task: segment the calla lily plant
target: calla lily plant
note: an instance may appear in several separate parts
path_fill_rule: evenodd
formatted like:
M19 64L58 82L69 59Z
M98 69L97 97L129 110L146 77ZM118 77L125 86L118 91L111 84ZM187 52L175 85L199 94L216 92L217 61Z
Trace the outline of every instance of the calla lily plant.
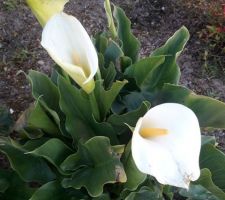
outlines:
M132 142L132 154L135 162L139 170L144 173L152 175L162 184L167 185L171 185L184 188L188 188L191 181L194 181L198 179L200 175L199 158L201 143L201 134L198 119L192 110L180 104L170 103L165 103L154 107L147 112L144 117L139 119L133 133Z
M31 69L27 76L32 86L32 92L35 102L22 115L13 127L18 134L16 138L1 131L7 122L6 116L0 117L0 150L8 157L12 170L0 170L0 199L27 200L73 199L132 200L176 200L172 197L182 196L182 199L205 200L225 200L225 156L216 146L215 138L207 136L201 136L200 128L225 128L225 104L215 99L195 94L188 89L179 85L180 71L177 60L190 36L188 30L184 27L180 28L163 46L155 50L151 55L140 59L140 42L131 31L131 23L122 9L116 6L112 8L109 0L105 0L105 8L109 25L109 30L94 36L94 44L78 19L63 12L67 0L26 0L29 6L43 27L41 44L58 66L54 66L51 77ZM29 187L32 182L41 187Z

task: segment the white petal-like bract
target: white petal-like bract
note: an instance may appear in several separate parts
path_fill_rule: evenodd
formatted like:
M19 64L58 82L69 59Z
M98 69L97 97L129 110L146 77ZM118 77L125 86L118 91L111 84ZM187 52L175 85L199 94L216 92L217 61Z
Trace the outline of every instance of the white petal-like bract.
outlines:
M162 184L185 188L188 188L190 181L194 181L198 179L200 175L199 158L201 143L201 134L198 119L192 110L180 104L172 103L166 103L154 107L147 112L144 117L139 119L134 131L132 141L132 152L133 158L139 170L144 173L152 175ZM166 129L168 134L154 137L144 137L140 134L142 130L147 128L158 129Z
M42 35L42 39L41 43L43 47L47 50L49 54L52 58L59 66L63 68L66 73L82 88L89 94L94 88L94 76L97 72L98 68L98 57L94 46L91 40L86 31L80 22L75 17L66 14L62 12L53 16L47 23L44 28Z

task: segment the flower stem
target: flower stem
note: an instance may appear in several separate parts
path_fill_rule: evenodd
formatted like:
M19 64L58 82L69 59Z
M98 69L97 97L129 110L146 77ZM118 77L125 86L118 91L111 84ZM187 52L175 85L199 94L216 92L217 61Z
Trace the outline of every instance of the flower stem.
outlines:
M113 18L111 7L110 0L105 0L104 5L108 21L108 23L109 29L113 37L113 38L117 38L117 33L115 25Z
M93 114L96 120L96 121L100 121L100 114L98 105L96 99L94 92L91 92L89 95L91 105L92 111Z

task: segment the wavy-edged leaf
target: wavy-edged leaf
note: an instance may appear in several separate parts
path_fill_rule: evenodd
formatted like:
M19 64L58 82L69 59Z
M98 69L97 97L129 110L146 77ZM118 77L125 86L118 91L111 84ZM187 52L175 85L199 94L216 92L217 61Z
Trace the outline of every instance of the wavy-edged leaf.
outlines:
M62 134L68 137L68 134L65 129L64 125L65 121L65 117L61 110L60 111L59 101L60 97L58 89L54 82L47 76L45 74L32 70L30 70L28 76L32 86L32 93L34 98L40 102L47 112L51 115L55 122L61 130ZM54 70L55 77L58 77L58 73Z
M154 86L155 88L155 83L159 77L157 68L162 66L161 65L165 62L165 56L163 55L159 55L161 56L154 56L143 59L132 65L128 68L126 69L125 74L129 76L129 77L133 77L136 81L136 82L140 89L145 90L152 90Z
M36 156L29 154L25 154L28 153L24 150L20 148L14 146L9 140L4 138L0 138L0 151L1 151L5 154L6 154L10 162L11 167L17 172L24 181L29 181L27 182L35 181L42 182L40 183L45 183L49 181L54 180L56 176L55 175L47 164L43 159Z
M127 17L125 13L121 8L114 6L114 16L117 22L117 28L118 36L122 44L122 48L125 55L131 58L134 64L138 59L139 57L140 46L140 43L136 37L133 34L131 30L131 23L129 19Z
M126 80L124 81L119 81L115 82L109 90L105 90L102 84L102 81L98 81L96 82L96 86L94 91L97 101L99 108L100 113L102 118L104 119L112 106L113 103L119 93L124 86L127 82Z
M109 139L105 137L97 136L89 140L84 144L79 146L79 149L77 153L67 158L61 166L65 170L74 171L74 172L71 178L65 178L62 183L65 188L72 187L76 189L80 189L81 187L85 187L90 195L94 197L100 196L103 192L103 186L108 183L126 182L126 175L119 157L114 151L110 143Z
M60 93L61 98L60 99L60 105L62 110L66 116L66 126L67 130L71 135L77 143L80 139L86 141L92 137L96 135L102 136L106 136L110 138L113 144L116 144L117 142L116 134L110 124L106 122L99 123L93 118L92 111L90 101L86 95L80 90L69 83L61 77L59 77L58 82ZM114 89L113 91L105 94L107 97L104 99L108 101L109 97L113 99L113 95ZM110 99L109 102L104 102L106 110L112 99ZM115 89L118 89L118 85L116 85Z
M189 33L186 27L182 27L177 31L175 33L172 37L170 37L168 41L161 47L155 50L151 55L151 57L154 56L165 56L165 61L158 67L154 70L154 74L158 76L154 77L154 81L153 85L149 86L152 88L161 88L164 84L165 83L177 84L179 82L180 76L180 69L176 62L176 61L178 57L181 53L190 37Z
M222 189L225 193L225 154L217 149L213 145L209 144L205 144L207 145L203 145L201 149L200 160L200 167L209 169L212 174L212 180L216 186L217 186Z
M148 187L145 186L139 189L141 190L133 192L132 192L124 199L127 200L148 200L146 199L152 200L150 199L155 200L163 200L163 199L160 193L155 193L157 192L153 191Z
M122 158L122 162L124 166L127 177L127 181L124 185L124 189L126 189L132 191L136 190L141 183L143 183L147 176L148 175L144 174L138 170L132 156L131 149L131 143L129 143L126 148L125 151L125 152Z
M144 116L144 114L148 111L150 107L150 103L148 101L144 101L141 106L137 109L127 113L120 115L114 114L109 117L107 121L112 125L115 130L116 130L117 134L120 134L128 130L127 124L130 126L135 127L136 124L139 118Z
M66 200L73 199L75 200L86 199L84 193L83 195L81 191L79 191L72 189L66 189L62 187L59 181L51 181L53 182L49 182L39 188L32 196L29 200L48 200L52 199L57 200Z
M188 197L194 200L203 200L207 199L212 200L221 200L225 199L225 193L217 186L213 183L212 179L212 175L210 171L210 170L206 169L206 168L201 170L201 175L199 179L191 184L189 190L184 190L183 188L180 192L181 195L187 197Z
M51 135L56 135L60 134L60 132L57 126L47 114L44 109L39 100L38 100L35 104L29 107L20 117L17 121L15 126L15 130L20 132L24 130L29 138L34 139L41 137L44 134L41 132L44 132Z
M31 151L27 153L42 157L49 161L51 163L62 173L64 173L60 170L60 166L63 161L71 154L73 153L73 150L71 149L60 140L55 138L51 139L50 139L45 143L32 151Z

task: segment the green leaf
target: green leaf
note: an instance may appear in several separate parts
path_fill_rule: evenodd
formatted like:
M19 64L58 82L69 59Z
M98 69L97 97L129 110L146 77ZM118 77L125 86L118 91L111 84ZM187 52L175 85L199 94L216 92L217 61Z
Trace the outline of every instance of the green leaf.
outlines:
M36 101L34 105L31 106L25 111L23 113L17 121L15 126L15 130L19 132L24 133L31 139L33 139L40 138L44 133L44 132L50 135L55 135L55 136L59 134L59 130L57 126L49 117L41 105L40 101Z
M138 59L139 57L140 46L140 43L136 37L132 34L131 29L131 23L129 19L127 17L125 13L121 8L114 6L114 16L117 22L117 28L118 36L122 44L122 48L125 55L131 58L134 64Z
M86 94L82 93L82 91L70 84L64 79L61 77L59 77L58 82L60 93L60 105L62 110L66 116L66 126L67 130L71 135L76 143L80 140L85 141L96 135L105 136L109 137L114 145L117 141L116 134L110 124L105 122L101 123L96 122L93 116L90 101ZM118 85L116 84L115 88L118 88L119 82ZM111 97L114 95L109 92Z
M32 86L32 93L35 99L38 100L45 109L53 118L56 124L57 124L61 131L63 135L68 137L68 133L66 131L64 126L65 122L65 117L61 110L60 111L59 100L60 97L58 89L54 83L53 83L49 77L42 73L36 71L30 70L28 76ZM56 77L58 77L58 73L54 72Z
M104 81L104 85L106 89L109 89L112 85L115 79L117 74L115 66L113 63L110 63L110 64L108 68L104 68L104 66L101 71L102 78Z
M16 131L20 131L24 129L29 132L30 129L31 131L31 133L29 136L31 139L42 136L41 135L41 133L37 131L40 130L41 130L51 135L55 135L59 134L59 130L55 123L52 121L44 110L39 101L36 102L36 103L29 108L22 114L17 122L15 127ZM32 133L32 131L36 129L37 134L36 137L34 133Z
M104 55L106 49L108 45L108 41L107 37L104 37L106 36L102 33L103 34L98 34L95 36L95 40L94 41L97 52L103 55Z
M163 64L165 60L165 56L154 56L147 58L143 59L126 69L125 74L126 74L131 77L135 78L136 82L140 89L145 90L152 90L158 80L159 77L158 72L158 67L162 65Z
M106 91L103 86L102 83L102 81L97 81L96 84L95 91L94 89L95 97L96 97L99 108L99 109L102 119L104 119L112 106L113 103L120 91L124 86L127 82L128 81L118 81L114 83L110 89Z
M189 187L189 190L187 190L183 189L179 191L179 194L184 197L187 197L188 199L189 200L207 200L205 199L210 200L220 200L210 192L200 185L195 185L191 184Z
M24 150L20 148L13 146L13 145L9 140L2 138L0 138L0 151L1 151L6 154L10 162L11 167L17 172L24 181L29 181L27 182L36 181L43 183L50 181L54 179L55 179L55 175L50 168L43 159L42 159L30 154L25 154L28 153Z
M165 84L158 96L155 97L155 104L157 101L157 104L169 102L179 103L184 105L188 107L194 111L198 118L201 127L223 128L225 128L225 103L223 103L219 101L209 97L194 94L193 92L188 89L184 87L169 84Z
M10 113L9 110L4 107L1 107L0 105L0 135L2 135L6 136L10 133L11 133L14 122Z
M63 173L60 168L61 163L71 154L74 152L60 140L54 138L49 140L48 141L39 147L28 153L31 154L42 157L49 161L51 163L62 173Z
M80 144L79 149L77 153L67 158L61 166L65 170L74 171L74 172L71 178L65 178L62 183L65 188L72 187L76 189L80 189L81 187L85 187L90 195L94 197L100 196L103 192L103 186L108 183L126 182L126 175L124 171L123 166L118 156L114 151L112 147L108 138L99 136L98 137L94 137L86 142L84 145Z
M155 200L163 200L163 199L160 193L157 193L153 191L147 187L143 186L145 187L142 187L139 191L135 192L131 192L125 199L126 200L148 200L146 199L152 200L150 199Z
M118 46L117 42L116 44L113 40L110 40L104 54L105 66L107 68L109 66L110 62L113 62L115 66L119 60L119 58L123 56L124 55L122 49Z
M93 136L94 134L90 127L88 126L87 122L92 120L92 115L91 106L89 100L85 98L83 93L78 89L72 85L68 83L65 79L60 76L58 78L58 83L60 95L60 106L62 110L66 116L66 121L65 123L66 129L71 136L72 136L75 141L79 141L81 139L86 140Z
M143 102L144 101L146 101L146 97L142 94L144 93L138 92L132 92L130 93L123 98L123 103L127 110L127 111L131 111L135 110L139 108Z
M75 200L86 199L83 194L79 191L74 190L66 189L61 186L60 182L56 181L51 181L53 182L49 182L39 188L33 195L29 200L48 200L52 199L57 200L69 200L73 199Z
M58 90L56 86L45 74L32 70L30 70L28 76L32 86L32 93L35 99L38 100L40 97L41 96L43 101L44 101L49 108L57 112L58 113L60 112L59 103L59 94Z
M150 107L150 103L146 101L144 102L143 102L141 106L137 109L133 111L126 113L122 115L113 114L108 118L108 122L112 125L115 130L116 130L117 134L120 134L128 130L127 124L130 126L135 127L136 124L139 118L144 116L144 114L148 111Z
M201 149L200 160L200 165L201 169L205 168L209 169L212 174L212 180L216 186L217 186L223 190L225 193L225 154L220 151L210 144L205 144L207 145L203 145Z
M123 72L125 72L128 67L132 65L132 61L130 57L124 56L122 56L120 60L121 70Z
M147 176L148 175L144 174L138 170L132 156L131 149L131 143L129 143L126 148L125 151L124 155L122 158L122 162L124 166L127 177L127 181L124 185L124 189L131 190L131 191L136 190L138 186L142 183L143 183Z
M212 180L212 176L210 170L206 169L202 169L201 171L201 175L199 179L191 184L188 191L183 189L179 192L182 196L189 197L190 199L197 200L203 200L207 199L212 200L221 200L225 199L225 193L218 187L214 184Z
M161 88L164 84L165 83L177 84L179 82L180 76L180 71L179 67L176 62L176 61L178 57L181 53L190 37L189 33L186 27L181 27L166 43L166 44L161 47L157 49L152 53L151 57L160 56L165 56L165 61L158 67L154 70L154 74L158 76L155 77L155 81L151 87L152 88Z
M93 198L93 200L111 200L110 196L107 194L102 194L101 196Z
M23 182L18 175L14 172L10 170L0 170L0 199L5 200L28 200L31 196L34 190L35 189L30 188L27 183Z

